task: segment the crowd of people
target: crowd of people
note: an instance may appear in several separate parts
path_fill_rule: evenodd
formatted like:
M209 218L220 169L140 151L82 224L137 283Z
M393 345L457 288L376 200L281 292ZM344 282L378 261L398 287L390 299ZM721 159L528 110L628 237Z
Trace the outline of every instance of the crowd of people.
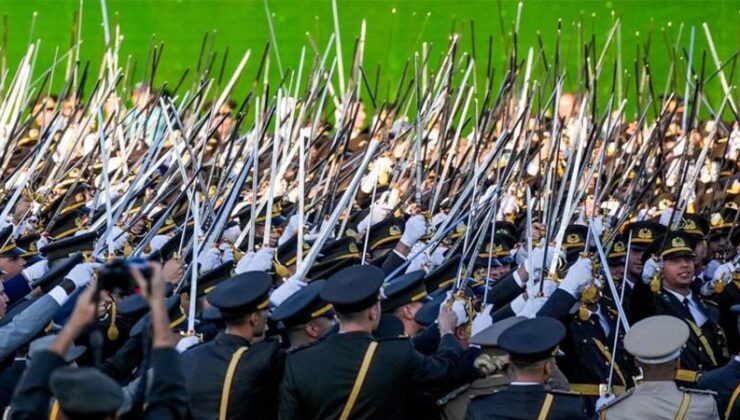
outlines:
M230 100L232 83L214 95L208 64L189 90L120 83L116 59L104 59L100 79L88 95L67 85L60 96L32 94L22 68L0 99L1 190L0 249L0 405L9 419L587 419L740 419L740 228L740 124L731 88L711 100L703 74L694 74L673 92L657 98L645 89L623 100L601 98L585 84L572 94L530 50L526 68L514 60L498 92L490 79L485 90L453 75L473 65L459 59L458 38L452 36L449 51L424 80L400 81L398 94L384 103L363 79L357 59L347 85L334 86L331 66L318 53L310 71L291 88L256 83L244 102ZM653 83L649 71L634 75L643 86ZM586 73L597 81L601 69L591 63ZM534 81L538 65L548 70L538 84ZM637 104L630 118L625 103Z

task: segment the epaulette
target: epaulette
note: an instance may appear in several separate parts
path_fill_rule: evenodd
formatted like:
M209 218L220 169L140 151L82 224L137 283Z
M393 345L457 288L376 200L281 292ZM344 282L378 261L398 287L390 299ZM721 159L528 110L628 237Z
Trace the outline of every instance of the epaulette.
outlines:
M572 391L568 390L554 389L548 389L547 392L554 395L562 396L579 397L583 395L579 392Z
M401 334L401 335L378 338L377 337L376 341L381 342L399 340L407 340L411 338L409 336L405 334Z
M471 384L466 384L459 387L444 396L440 398L436 401L436 405L440 407L445 405L451 400L459 396L470 388Z
M291 349L288 350L288 354L307 349L312 347L322 342L328 337L335 333L331 333L329 334L325 334L321 337L315 341L310 342L303 345L302 346Z
M679 387L679 391L695 394L702 394L714 396L717 395L717 392L710 390L699 389L693 388Z
M289 349L287 352L289 354L297 353L298 352L306 349L311 348L317 345L321 342L321 340L317 340L312 342L311 342L296 348Z
M632 394L635 388L631 388L623 393L623 394L605 403L598 411L600 412L611 407L624 400Z
M484 394L475 395L470 398L470 401L482 399L489 397L498 393L505 390L509 389L509 386L505 386L493 390Z
M709 304L717 308L719 308L719 306L717 302L712 300L706 299L702 299L701 302L705 304Z

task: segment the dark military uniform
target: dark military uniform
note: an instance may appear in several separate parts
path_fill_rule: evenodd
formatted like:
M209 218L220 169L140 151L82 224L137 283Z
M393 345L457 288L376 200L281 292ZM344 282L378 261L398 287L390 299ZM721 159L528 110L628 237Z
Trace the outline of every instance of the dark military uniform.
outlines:
M718 393L715 397L719 413L725 418L732 419L740 419L740 398L737 397L740 392L740 361L735 357L728 363L722 367L706 373L702 375L698 383L699 388L710 390Z
M281 376L284 362L284 354L278 341L269 340L252 343L244 337L229 333L227 320L227 329L212 341L195 347L182 354L191 414L196 419L272 419L276 418L278 384ZM219 309L225 319L237 319L263 311L267 307L271 278L266 273L253 271L241 274L220 283L207 297L208 302Z
M598 314L592 312L588 319L583 320L578 316L574 316L571 309L577 303L576 299L567 292L561 289L557 289L538 313L538 316L548 316L561 320L567 328L568 333L562 345L565 356L559 360L559 366L568 378L574 391L593 397L599 397L599 384L606 384L609 378L617 316L609 307L601 304L599 311L603 316L609 328L608 334L604 329ZM613 383L620 393L633 385L632 376L637 373L633 371L634 364L624 351L622 344L623 335L621 329L615 361Z
M277 409L277 392L283 366L284 357L278 341L266 341L251 345L246 339L231 334L221 333L212 341L195 347L182 354L182 363L185 368L185 374L191 412L194 419L217 419L221 405L222 391L227 385L231 388L228 402L227 419L275 419ZM232 378L226 378L228 369L233 358L238 361ZM246 350L237 354L242 347Z
M686 347L681 354L681 366L682 370L678 378L685 382L695 382L694 372L712 369L727 361L728 353L724 333L719 324L719 312L715 306L705 304L702 298L692 294L691 299L700 309L708 319L702 326L697 325L690 312L678 298L662 288L659 293L653 294L652 299L653 305L652 310L654 315L670 315L681 319L689 325L690 334ZM641 282L635 285L635 294L652 294L647 285Z
M465 418L469 420L476 420L480 419L491 420L497 419L506 420L527 420L539 418L541 414L546 413L544 418L552 420L561 419L566 420L585 419L587 416L585 404L578 394L567 393L552 391L546 391L544 385L540 384L512 385L505 389L492 394L471 399Z
M439 348L433 356L425 356L415 350L410 339L403 337L375 340L367 323L359 330L343 331L340 317L340 331L314 344L295 350L287 358L280 396L279 418L287 420L302 419L413 419L412 412L419 412L419 407L411 407L419 392L436 391L443 393L450 382L458 378L463 350L451 333L442 337ZM377 306L385 274L381 269L371 266L351 266L333 275L321 292L321 298L333 305L338 314L370 313Z
M720 324L726 335L728 349L730 354L736 354L740 353L740 337L737 326L737 315L731 312L731 306L740 303L740 281L734 280L729 282L721 293L716 293L711 296L709 303L716 303L719 309L720 315Z
M539 318L522 320L505 328L496 340L497 346L509 354L511 362L515 369L512 373L511 384L505 389L490 395L474 398L468 406L465 419L580 419L588 416L583 399L578 394L548 391L543 383L529 382L520 382L516 369L517 366L531 366L537 363L552 363L553 356L557 351L558 345L566 335L566 330L562 323L553 318L544 316ZM495 325L482 333L489 331L492 336Z
M680 358L681 369L677 375L677 380L690 384L695 382L699 372L715 368L726 362L729 355L723 330L719 324L719 312L715 306L706 304L703 298L694 293L684 296L676 292L666 289L665 285L659 286L653 294L651 287L643 282L637 282L633 293L632 310L638 320L654 315L669 315L683 320L689 328L690 334ZM670 230L664 238L655 239L645 252L647 254L657 254L664 260L676 258L695 258L690 236L684 232ZM690 307L697 309L707 319L701 323L691 314Z
M370 334L362 332L332 334L322 341L290 353L287 359L281 391L279 419L338 419L347 402L370 343L377 342L377 347L350 415L351 419L407 419L408 402L416 388L444 386L450 378L455 376L459 366L461 347L450 334L442 338L439 351L433 356L429 357L416 352L408 338L398 338L375 341Z

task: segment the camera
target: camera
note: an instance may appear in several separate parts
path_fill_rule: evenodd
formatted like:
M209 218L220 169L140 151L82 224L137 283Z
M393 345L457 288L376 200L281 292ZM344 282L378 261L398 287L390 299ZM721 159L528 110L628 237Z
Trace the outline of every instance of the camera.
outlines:
M140 258L129 259L129 260L119 258L111 261L104 265L99 271L99 289L103 290L123 296L131 294L137 286L135 281L131 275L130 269L137 268L148 283L151 277L152 272L146 261Z

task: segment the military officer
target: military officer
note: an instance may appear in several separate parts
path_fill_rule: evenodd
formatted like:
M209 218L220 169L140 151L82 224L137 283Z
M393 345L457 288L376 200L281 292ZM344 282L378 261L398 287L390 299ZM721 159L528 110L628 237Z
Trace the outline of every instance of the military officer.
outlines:
M583 400L578 394L555 391L547 391L544 385L555 367L554 356L558 350L558 346L565 336L567 329L558 321L547 316L523 321L503 331L498 339L498 346L509 354L511 383L506 389L491 394L472 399L468 406L466 419L582 419L587 417L586 408Z
M270 317L273 321L281 322L286 332L289 343L290 350L294 350L320 339L333 329L335 323L335 315L332 305L321 299L320 293L326 284L326 280L315 280L286 299L274 310Z
M729 362L722 367L703 374L698 381L698 388L707 389L717 393L715 397L718 407L718 411L722 414L724 419L740 419L740 401L737 400L740 395L740 356L736 354ZM736 318L738 313L740 313L740 305L732 305L732 311Z
M718 324L719 312L715 307L706 304L701 297L692 292L691 287L694 277L694 248L690 238L686 233L679 231L667 232L665 239L658 239L650 245L646 253L656 255L661 261L659 266L652 259L646 259L646 267L643 281L635 284L633 307L636 301L649 302L643 311L649 315L662 314L676 317L684 321L689 328L690 334L684 350L681 354L681 368L677 374L677 379L686 383L695 383L700 372L717 367L725 362L729 355L723 330ZM651 268L661 270L661 274L649 275Z
M600 409L599 415L601 419L630 419L719 419L716 404L710 392L678 388L673 379L680 364L680 354L690 335L689 327L675 316L660 315L647 318L633 325L625 337L624 344L627 351L633 354L643 371L643 382L621 397L609 402Z
M407 405L416 390L444 386L460 367L462 348L453 335L456 319L454 312L446 308L441 311L438 321L441 338L439 349L434 356L424 356L414 350L409 338L401 337L376 341L371 334L378 324L380 317L380 291L384 277L383 271L374 266L352 266L343 269L332 276L320 294L321 298L334 306L339 322L339 331L312 345L306 346L289 354L281 387L279 419L398 419L409 418L408 413L414 408Z
M277 341L265 340L267 314L271 278L264 272L246 272L224 281L207 295L208 302L219 309L227 328L212 341L192 348L182 354L191 413L194 419L272 419L276 418L278 384L282 372L284 356Z

